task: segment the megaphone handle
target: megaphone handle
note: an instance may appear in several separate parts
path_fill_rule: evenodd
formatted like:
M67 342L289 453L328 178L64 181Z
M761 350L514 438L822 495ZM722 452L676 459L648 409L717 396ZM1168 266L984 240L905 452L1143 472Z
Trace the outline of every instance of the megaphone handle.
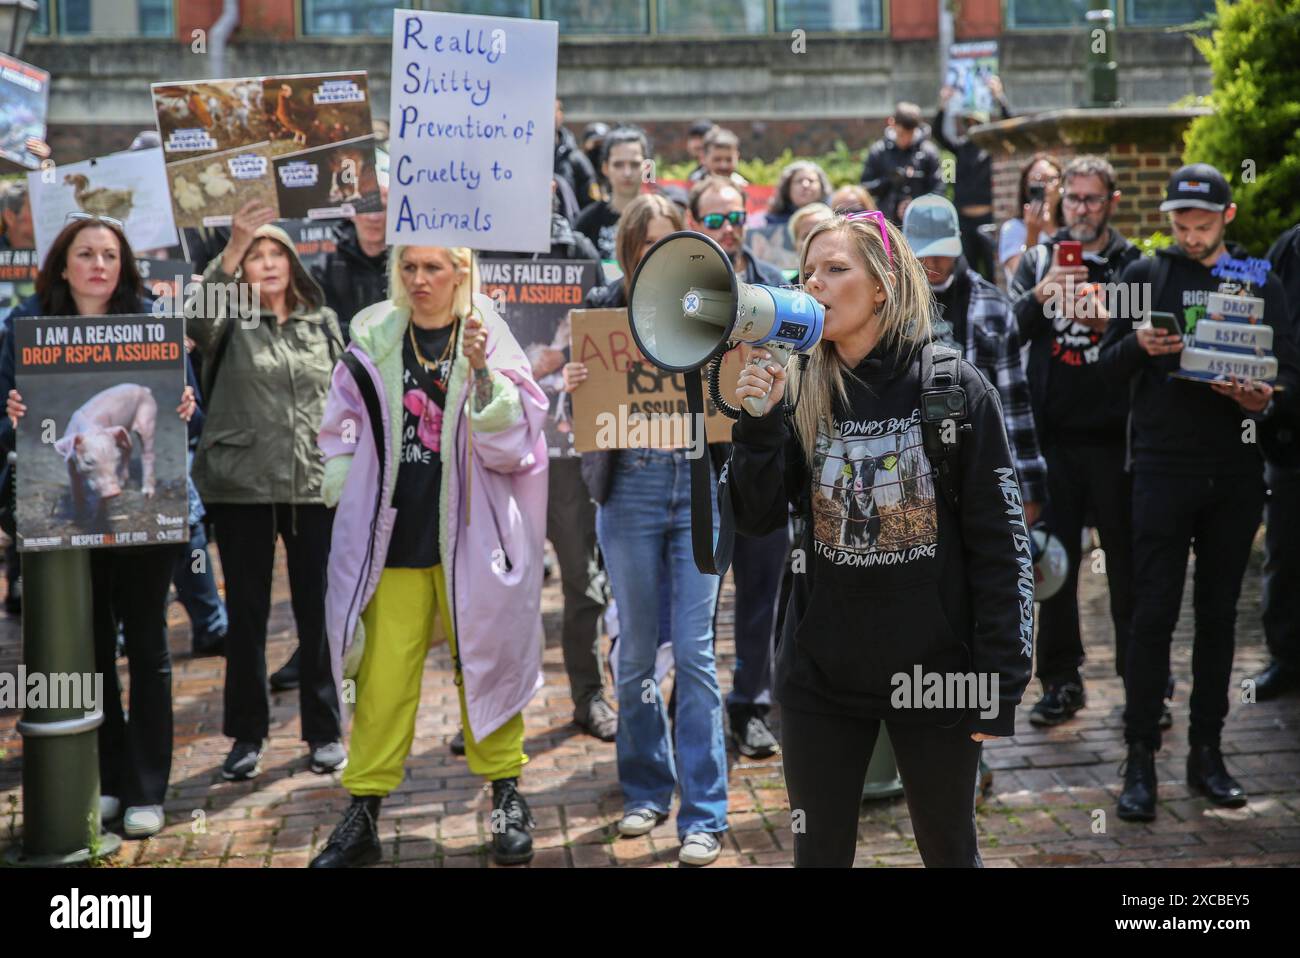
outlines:
M778 364L784 368L788 363L791 352L779 344L769 343L756 348L762 348L767 350L772 354L772 358L753 363L763 369L768 370ZM768 400L767 396L750 396L743 400L744 406L750 414L757 418L761 418L765 413Z

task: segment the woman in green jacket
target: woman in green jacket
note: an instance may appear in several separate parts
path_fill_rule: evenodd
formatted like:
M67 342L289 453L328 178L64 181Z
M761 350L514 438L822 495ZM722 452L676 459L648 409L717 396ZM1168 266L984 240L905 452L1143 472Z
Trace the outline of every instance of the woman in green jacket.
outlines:
M324 305L323 292L303 266L287 233L272 224L274 212L252 201L235 214L229 245L204 271L203 301L187 328L205 358L203 383L210 410L192 475L211 516L224 573L229 617L223 732L235 740L221 771L227 781L256 777L270 726L265 649L276 538L284 539L293 611L299 637L301 735L310 748L312 771L323 774L345 767L338 702L328 659L324 598L333 513L322 500L323 466L315 444L334 363L344 346L335 313Z

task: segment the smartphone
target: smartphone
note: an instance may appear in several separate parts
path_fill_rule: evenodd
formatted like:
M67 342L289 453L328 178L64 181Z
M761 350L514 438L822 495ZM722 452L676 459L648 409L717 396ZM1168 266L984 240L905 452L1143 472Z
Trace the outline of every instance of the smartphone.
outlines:
M1175 314L1169 312L1153 311L1148 315L1152 327L1161 329L1170 334L1181 337L1183 331L1181 324Z
M1056 249L1057 264L1066 267L1076 267L1082 265L1082 245L1080 241L1064 240L1057 244Z
M1028 202L1043 202L1045 198L1045 184L1032 184L1028 187L1027 194Z

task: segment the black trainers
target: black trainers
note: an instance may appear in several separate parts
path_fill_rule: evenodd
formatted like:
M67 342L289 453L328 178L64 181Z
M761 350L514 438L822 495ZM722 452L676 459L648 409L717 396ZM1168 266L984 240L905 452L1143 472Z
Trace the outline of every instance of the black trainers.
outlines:
M588 734L604 742L613 742L617 739L618 715L602 694L597 694L588 704L583 717L575 713L574 721L576 725Z
M296 647L289 660L278 670L271 675L269 679L270 688L275 691L286 691L296 689L300 686L299 649Z
M377 863L382 858L382 849L377 830L377 819L382 796L354 796L339 825L335 828L323 850L311 861L309 868L320 868L358 867Z
M1124 787L1118 801L1118 815L1124 821L1152 822L1156 817L1157 782L1155 767L1154 751L1146 744L1135 742L1129 744L1126 761L1121 765L1120 772L1124 778Z
M774 755L779 749L778 742L763 717L756 708L737 708L729 712L732 739L739 753L747 757L763 759Z
M229 781L247 780L255 777L261 772L260 761L264 745L260 742L236 741L223 764L222 777Z
M492 843L493 857L497 864L505 865L526 863L533 858L533 844L530 831L536 824L525 800L518 790L516 777L492 781L493 807L490 817L489 826L493 836Z
M1086 696L1081 682L1067 682L1059 684L1047 686L1042 696L1032 709L1029 718L1030 723L1036 726L1047 727L1058 725L1068 720L1086 705Z

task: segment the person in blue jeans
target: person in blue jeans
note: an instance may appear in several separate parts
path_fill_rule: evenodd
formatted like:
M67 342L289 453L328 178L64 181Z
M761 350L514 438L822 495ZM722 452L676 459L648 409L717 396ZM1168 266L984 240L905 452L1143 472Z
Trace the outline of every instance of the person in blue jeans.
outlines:
M689 462L684 451L638 449L620 451L608 500L597 507L597 532L620 614L617 693L620 720L616 742L619 777L624 795L624 815L618 830L625 836L643 835L668 817L674 789L681 786L681 804L677 818L683 864L707 864L716 859L721 847L718 834L727 828L727 767L722 719L723 703L716 672L713 645L713 621L718 577L701 573L695 566L691 543ZM670 737L667 712L654 672L660 630L661 582L644 571L663 564L670 590L670 633L674 657L677 704L675 747Z
M204 508L193 482L187 476L190 537L188 548L178 558L173 574L176 596L185 609L191 623L191 647L193 657L216 656L223 655L228 622L226 609L220 597L211 565L211 560L203 522ZM188 454L187 464L192 467L193 449Z
M727 829L727 766L723 724L723 704L716 673L713 643L713 620L719 577L700 573L694 562L691 539L689 462L685 450L615 449L583 454L581 472L597 508L597 536L618 610L617 681L619 719L616 743L619 777L624 796L624 814L618 829L625 838L646 834L668 817L675 788L682 790L676 828L682 843L679 859L683 864L708 865L721 851L720 833ZM685 227L680 210L667 197L645 193L631 202L621 215L614 243L623 278L589 291L583 303L586 308L627 308L626 286L646 251L659 239ZM671 734L666 706L654 673L661 634L670 633L675 665L676 718ZM572 394L589 375L584 363L570 362L564 368L565 389ZM716 477L718 447L709 447Z

